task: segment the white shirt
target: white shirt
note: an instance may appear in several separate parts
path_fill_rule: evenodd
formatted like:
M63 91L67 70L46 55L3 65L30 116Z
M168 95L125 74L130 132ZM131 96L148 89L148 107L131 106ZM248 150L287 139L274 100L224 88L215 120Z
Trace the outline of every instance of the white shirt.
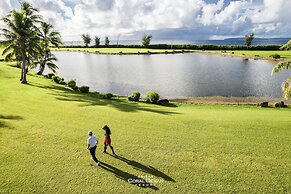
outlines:
M89 148L91 148L95 146L96 146L96 144L98 140L96 136L93 135L89 137L88 140L88 144L90 145Z

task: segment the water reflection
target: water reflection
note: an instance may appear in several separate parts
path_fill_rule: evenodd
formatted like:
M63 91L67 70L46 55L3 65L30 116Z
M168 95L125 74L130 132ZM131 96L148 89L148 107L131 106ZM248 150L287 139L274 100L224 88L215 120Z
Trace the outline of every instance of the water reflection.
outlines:
M149 90L153 90L158 92L164 97L183 97L206 96L249 96L272 97L281 97L281 92L280 85L291 73L286 71L271 77L271 72L273 65L265 61L245 60L217 55L196 54L154 55L101 55L73 52L63 52L59 51L54 53L58 57L59 75L67 80L72 79L76 79L78 85L88 85L93 89L100 92L110 92L125 95L129 95L134 89L143 93Z

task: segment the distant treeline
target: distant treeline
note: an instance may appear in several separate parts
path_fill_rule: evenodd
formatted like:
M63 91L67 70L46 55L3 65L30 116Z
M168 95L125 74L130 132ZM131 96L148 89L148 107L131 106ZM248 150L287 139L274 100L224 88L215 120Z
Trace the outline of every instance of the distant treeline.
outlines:
M185 45L178 45L160 44L152 44L154 45L149 45L147 48L152 49L170 49L189 50L278 50L282 46L280 45L255 45L248 48L246 46L242 45L193 45L189 44ZM145 48L141 45L106 45L108 46L102 45L97 46L99 47L91 46L88 48ZM85 46L77 45L75 46L64 46L64 48L86 48Z

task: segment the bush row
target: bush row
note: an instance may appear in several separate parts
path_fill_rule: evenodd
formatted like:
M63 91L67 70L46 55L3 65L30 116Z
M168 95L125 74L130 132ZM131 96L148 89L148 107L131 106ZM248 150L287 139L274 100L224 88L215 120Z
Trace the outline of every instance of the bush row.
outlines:
M60 77L55 75L54 73L50 73L45 76L46 77L49 79L52 79L54 82L59 84L66 85L75 91L79 91L83 93L89 93L90 87L88 86L82 86L78 87L75 80L70 80L66 83L63 78ZM104 99L110 99L115 96L111 93L107 93L105 94L100 94L100 97ZM99 94L98 91L97 93Z
M67 82L65 82L64 78L62 78L58 76L53 73L48 73L45 77L49 78L47 79L52 79L55 83L59 84L66 85L71 88L75 91L79 91L78 90L83 93L89 93L89 86L83 86L79 87L77 86L75 81L73 80L71 80Z
M169 100L165 99L161 99L160 101L160 97L159 94L153 91L148 91L146 94L146 98L145 102L149 103L162 105L164 106L169 105ZM137 91L133 91L131 95L129 97L128 95L128 100L131 101L139 102L141 94Z

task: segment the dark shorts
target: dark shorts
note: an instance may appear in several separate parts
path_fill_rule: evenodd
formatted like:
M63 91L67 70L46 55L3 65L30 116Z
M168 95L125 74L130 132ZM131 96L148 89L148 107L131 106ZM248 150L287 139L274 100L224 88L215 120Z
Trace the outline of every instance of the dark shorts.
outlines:
M110 145L111 143L111 138L109 137L105 137L104 141L104 145Z

